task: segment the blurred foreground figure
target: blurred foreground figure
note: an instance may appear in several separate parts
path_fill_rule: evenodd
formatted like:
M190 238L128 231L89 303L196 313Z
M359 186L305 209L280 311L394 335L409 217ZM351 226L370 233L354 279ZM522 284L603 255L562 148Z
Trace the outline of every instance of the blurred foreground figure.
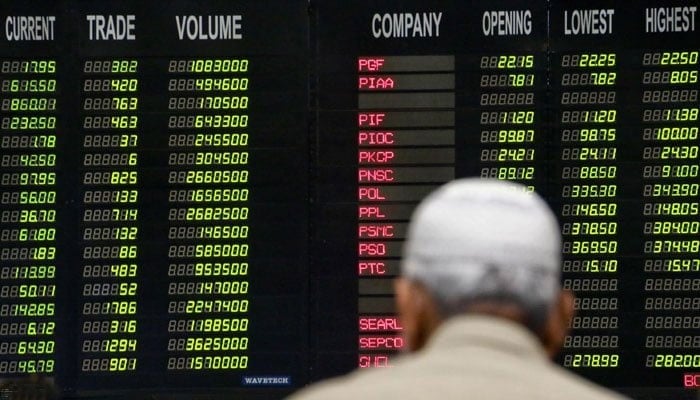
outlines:
M407 347L412 354L400 358L392 368L358 372L314 386L297 394L294 399L336 400L341 399L441 399L513 400L518 399L558 400L587 399L594 400L624 398L577 376L549 361L562 346L573 311L573 296L560 288L561 236L555 216L540 196L525 193L522 185L493 180L463 179L445 185L427 197L414 212L405 243L401 276L395 283L396 303Z
M13 380L0 381L0 400L54 400L58 399L58 391L53 383L52 379L33 374L26 377Z

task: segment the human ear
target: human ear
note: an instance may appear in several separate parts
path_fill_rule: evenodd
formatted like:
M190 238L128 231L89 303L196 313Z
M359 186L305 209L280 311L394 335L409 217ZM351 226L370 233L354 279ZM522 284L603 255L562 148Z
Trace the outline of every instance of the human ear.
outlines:
M575 313L574 306L574 293L568 290L562 290L559 294L555 303L550 312L547 320L540 336L543 346L550 358L554 358L559 352L569 331L569 324Z
M421 285L403 277L399 277L394 282L396 306L403 330L402 334L405 341L407 350L412 351L417 351L423 348L436 326L439 320L434 302L425 288Z

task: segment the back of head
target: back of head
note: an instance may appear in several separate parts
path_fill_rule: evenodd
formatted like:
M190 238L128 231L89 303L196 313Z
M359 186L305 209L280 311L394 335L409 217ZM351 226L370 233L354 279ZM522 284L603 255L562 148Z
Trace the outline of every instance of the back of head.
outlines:
M443 186L428 196L414 212L404 246L402 273L404 277L422 284L431 293L444 318L467 311L472 305L483 303L517 306L523 313L528 326L535 330L546 320L548 311L555 301L560 289L561 237L556 217L541 197L533 193L527 193L524 186L508 182L473 178L457 180Z

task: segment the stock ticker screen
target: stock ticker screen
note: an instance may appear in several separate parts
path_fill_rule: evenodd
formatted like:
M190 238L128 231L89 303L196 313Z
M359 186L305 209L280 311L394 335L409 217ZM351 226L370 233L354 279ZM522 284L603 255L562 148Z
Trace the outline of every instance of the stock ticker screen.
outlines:
M392 278L398 274L402 243L413 207L430 191L453 178L472 176L518 181L545 197L559 217L563 236L562 286L575 292L577 312L557 362L576 373L641 399L691 399L700 385L700 167L698 1L367 1L99 1L69 0L34 2L10 0L0 6L0 378L11 379L33 374L51 377L67 397L158 395L166 397L235 394L245 398L278 398L310 383L359 368L390 368L405 345L393 303Z

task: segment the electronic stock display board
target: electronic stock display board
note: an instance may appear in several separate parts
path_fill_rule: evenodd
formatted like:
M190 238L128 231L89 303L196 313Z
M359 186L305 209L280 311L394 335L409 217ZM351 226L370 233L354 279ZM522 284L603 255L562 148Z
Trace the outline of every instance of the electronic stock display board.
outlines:
M307 177L307 87L308 41L306 5L300 2L175 1L171 2L113 1L75 1L37 2L13 1L0 5L3 30L0 48L2 126L1 315L0 377L37 373L55 376L62 390L81 393L110 390L164 389L174 392L196 388L211 390L236 387L289 386L306 381Z
M397 273L402 243L412 208L426 193L454 177L477 176L519 181L546 198L560 218L563 237L563 286L576 292L576 314L559 360L563 366L605 385L618 388L663 387L687 388L668 397L695 396L700 358L700 301L698 133L698 2L678 1L482 1L384 2L362 1L345 6L336 1L318 3L318 90L319 228L315 239L323 243L320 261L335 268L323 269L320 297L325 320L320 336L319 357L330 366L343 362L359 367L387 367L403 345L393 303L391 280ZM349 318L334 319L338 294L354 276L358 291L341 297ZM627 391L640 399L657 392L648 389Z
M564 240L563 286L577 293L577 313L558 362L577 373L640 398L691 398L700 384L700 207L697 1L350 1L174 1L169 3L65 0L54 2L5 1L0 7L0 186L0 378L37 373L52 376L68 396L147 393L175 396L217 392L274 398L316 380L361 368L388 368L404 345L393 305L391 280L398 272L402 241L412 209L430 190L455 177L477 176L520 181L546 198L560 218Z

